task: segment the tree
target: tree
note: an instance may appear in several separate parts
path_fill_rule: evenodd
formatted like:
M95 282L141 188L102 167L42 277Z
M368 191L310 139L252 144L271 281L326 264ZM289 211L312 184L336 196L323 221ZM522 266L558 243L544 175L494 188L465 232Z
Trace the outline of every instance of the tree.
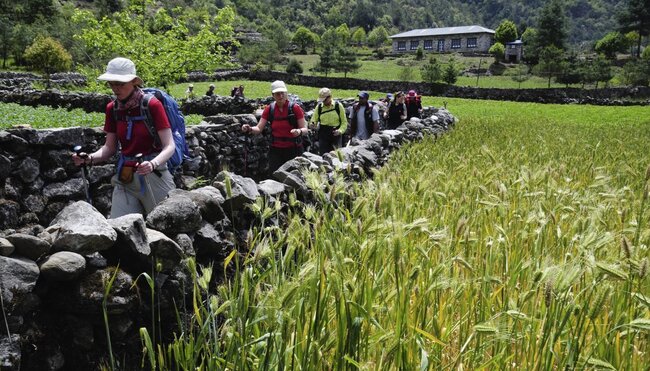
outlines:
M505 53L505 46L499 42L496 42L495 44L491 46L488 52L494 57L495 61L495 63L497 63L501 60L503 60Z
M299 74L303 72L303 68L299 61L295 58L291 58L288 63L286 68L286 72L289 73L295 74Z
M441 66L435 57L430 57L428 63L421 66L420 70L423 81L432 84L442 80L442 71Z
M650 79L650 61L648 60L638 59L627 62L623 68L622 77L626 84L633 86L648 86Z
M528 27L522 34L521 39L524 44L524 60L531 64L537 64L538 62L540 49L537 43L538 34L536 28Z
M495 41L504 45L508 42L516 41L518 37L517 27L512 21L508 20L504 20L497 28L495 31L495 35L494 37Z
M292 41L293 43L298 45L302 54L307 54L307 47L315 45L316 38L317 36L311 31L305 27L301 26L296 31L293 36Z
M318 72L324 73L326 77L330 71L333 70L336 64L334 51L332 47L327 44L323 49L320 55L320 59L314 68Z
M338 46L338 39L336 34L336 30L333 28L328 28L321 36L321 44L325 46L335 47Z
M400 70L398 75L398 79L401 81L413 81L414 79L414 69L412 65L411 64L407 64L403 66L402 66Z
M50 74L56 72L69 71L72 65L72 57L63 47L59 42L52 38L48 37L39 37L26 49L25 58L27 61L35 70L43 72L45 76L47 89L50 85Z
M590 64L591 70L593 75L593 79L596 83L596 90L598 87L598 82L604 82L606 88L608 83L611 79L613 77L611 67L611 62L603 56L597 56Z
M565 45L565 41L567 36L566 25L566 15L561 0L551 0L542 8L538 22L536 27L537 31L536 43L540 49L550 46L553 46L563 51Z
M458 69L456 66L454 58L450 58L447 65L444 70L443 78L444 82L450 85L453 85L457 80L458 73Z
M521 86L521 83L527 81L530 77L528 73L528 68L525 64L521 63L515 66L509 74L510 74L513 81L518 82L518 87L520 90Z
M594 50L599 53L604 55L607 59L614 60L616 57L616 52L621 52L625 51L628 45L626 40L624 36L618 31L614 31L607 34L597 42L594 47Z
M369 45L375 48L378 48L386 43L389 37L389 35L384 26L379 26L371 30L369 34L368 33L367 41Z
M87 54L102 62L99 66L118 55L128 56L137 66L138 75L149 85L165 87L194 70L212 71L217 67L229 64L230 55L228 45L239 45L233 37L233 22L235 14L231 7L220 9L215 17L207 18L197 34L190 34L183 17L167 17L168 27L163 31L152 33L147 26L146 10L131 7L124 11L116 13L112 18L105 18L98 22L88 11L77 11L74 18L79 28L78 38L85 44Z
M350 32L348 26L344 23L337 27L335 31L338 43L339 46L344 47L348 45L349 44L350 36Z
M537 74L541 76L548 77L548 88L550 88L551 81L552 77L556 75L560 69L561 65L560 66L562 55L562 50L554 46L547 46L541 50L539 57L539 63L535 66L534 70Z
M571 84L576 84L582 81L583 77L582 68L582 64L575 53L569 53L560 63L558 77L557 75L556 81L559 83L563 83L567 87Z
M361 27L358 27L355 31L352 36L352 41L359 47L366 42L366 34L365 30Z
M625 32L634 31L638 33L636 55L638 58L640 55L642 37L650 35L650 0L627 0L627 7L619 14L618 19L621 31Z
M357 62L357 57L355 53L350 49L346 47L337 50L336 54L334 71L339 72L343 72L345 77L347 77L347 74L351 72L356 72L361 66L361 64Z
M13 22L5 14L0 17L0 54L3 61L2 68L6 68L6 63L8 56L9 58L10 47L12 43L12 36Z

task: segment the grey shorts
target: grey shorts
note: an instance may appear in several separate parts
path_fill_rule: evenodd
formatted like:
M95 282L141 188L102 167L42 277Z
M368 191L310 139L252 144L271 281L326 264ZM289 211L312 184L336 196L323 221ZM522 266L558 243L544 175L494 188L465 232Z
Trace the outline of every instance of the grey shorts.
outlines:
M161 166L158 170L160 174L151 173L145 176L134 175L133 180L129 183L123 183L118 180L117 174L110 180L113 186L112 203L110 217L114 218L133 213L139 213L146 216L157 204L167 197L167 193L176 187L171 174L165 167Z

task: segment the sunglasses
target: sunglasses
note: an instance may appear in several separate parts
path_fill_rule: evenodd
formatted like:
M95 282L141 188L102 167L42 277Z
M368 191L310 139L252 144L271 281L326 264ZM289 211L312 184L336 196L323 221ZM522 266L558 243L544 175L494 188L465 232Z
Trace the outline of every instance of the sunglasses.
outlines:
M126 85L128 83L124 82L113 82L109 81L108 83L107 81L107 86L112 88L115 87L120 88Z

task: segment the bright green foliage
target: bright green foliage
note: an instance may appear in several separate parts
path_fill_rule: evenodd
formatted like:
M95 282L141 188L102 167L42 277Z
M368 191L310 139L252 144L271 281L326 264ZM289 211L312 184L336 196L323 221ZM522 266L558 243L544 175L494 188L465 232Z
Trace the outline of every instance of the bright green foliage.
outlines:
M424 51L422 46L418 46L417 50L416 51L416 60L422 60L424 57Z
M613 76L611 69L611 63L608 59L603 56L598 56L590 61L585 62L583 71L584 77L584 82L589 83L595 83L595 87L597 88L599 82L604 82L606 86L606 84Z
M72 65L72 57L57 40L49 37L38 37L31 46L28 47L25 53L25 58L35 70L43 72L45 77L49 87L49 77L51 73L69 71Z
M505 45L507 42L511 42L517 40L518 36L517 28L513 21L508 20L504 20L496 29L494 38L496 42L500 43Z
M347 24L344 23L340 25L335 29L335 33L337 38L337 44L341 46L346 46L349 44L350 38L350 32L349 28Z
M646 61L650 61L650 47L645 47L643 51L641 57L642 59Z
M518 88L521 88L521 83L528 80L530 77L529 73L528 68L525 64L521 63L517 64L514 68L509 70L506 75L510 75L512 80L518 83Z
M434 83L438 82L442 80L442 69L440 64L436 58L432 56L429 59L428 63L423 65L420 70L421 75L424 82L430 83Z
M294 34L292 40L293 43L298 45L300 49L301 53L305 54L308 47L316 45L316 37L318 36L308 29L304 27L299 27L297 31Z
M639 59L637 60L629 61L623 68L622 75L624 80L628 85L635 86L648 86L650 82L650 60L646 59Z
M607 34L596 43L594 47L595 51L602 54L609 59L616 59L616 52L624 52L629 45L625 37L619 32L615 31Z
M368 35L368 44L374 48L378 48L386 43L389 39L389 34L383 26L379 26L370 31Z
M581 62L581 61L575 53L568 53L560 63L559 72L556 78L556 82L565 84L567 87L572 84L576 84L584 80L585 73L584 72L585 63Z
M347 77L347 74L353 72L357 71L362 65L357 61L357 57L355 53L349 48L341 48L336 51L335 56L335 62L334 69L336 72L340 72L344 73L344 77Z
M502 60L503 60L505 52L505 47L502 43L498 42L497 42L491 46L488 52L494 57L496 63Z
M366 33L363 27L358 27L354 32L352 35L352 41L359 47L366 43Z
M186 75L188 71L197 70L211 71L218 66L228 65L228 51L222 42L235 42L233 38L233 27L234 11L228 7L221 9L215 18L206 18L197 34L190 34L182 15L170 14L164 9L158 10L153 20L142 14L140 7L132 7L127 10L117 13L111 18L105 18L98 22L88 11L77 11L74 19L80 28L78 38L84 42L88 53L94 56L98 65L103 65L109 60L117 56L122 56L134 60L138 74L144 80L146 85L164 87ZM148 27L142 28L143 23L149 25L154 20L156 33Z

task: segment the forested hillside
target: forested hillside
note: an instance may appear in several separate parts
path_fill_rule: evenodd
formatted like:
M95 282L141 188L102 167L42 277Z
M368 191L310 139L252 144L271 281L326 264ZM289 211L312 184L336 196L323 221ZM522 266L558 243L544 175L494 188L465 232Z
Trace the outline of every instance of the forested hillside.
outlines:
M299 25L303 25L320 34L328 27L345 23L350 27L362 26L368 31L379 25L396 32L416 28L439 27L478 24L494 29L505 19L513 21L523 33L526 27L535 25L537 16L545 1L541 0L355 0L333 0L329 1L305 0L239 0L235 1L221 0L222 5L231 3L249 23L251 27L262 25L268 19L274 19L294 30ZM568 24L569 42L574 45L597 40L617 27L616 14L625 6L622 0L568 0L564 1Z

